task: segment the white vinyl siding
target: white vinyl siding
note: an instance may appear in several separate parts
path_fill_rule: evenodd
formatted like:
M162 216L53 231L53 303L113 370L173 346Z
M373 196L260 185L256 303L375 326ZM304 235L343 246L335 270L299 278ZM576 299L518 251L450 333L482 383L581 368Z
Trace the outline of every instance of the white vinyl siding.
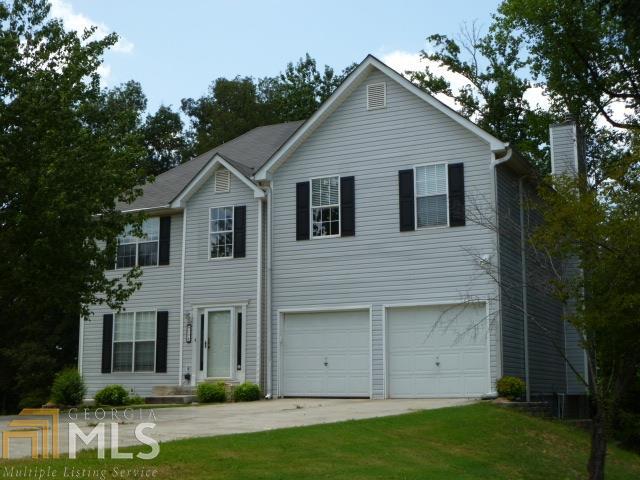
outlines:
M151 310L146 312L125 312L116 314L114 318L112 372L153 372L155 368L156 324L156 312Z
M336 176L316 178L311 180L311 225L312 237L327 237L340 235L340 178Z
M118 238L118 243L116 264L116 268L130 268L136 266L153 266L158 265L159 243L159 217L154 217L144 221L142 225L143 237L136 237L131 230L131 228L127 228L124 234Z
M233 246L234 240L233 236L234 220L234 209L231 205L226 207L210 208L210 259L221 258L226 258L233 257Z
M444 163L425 165L415 167L416 217L416 224L418 228L436 226L443 226L448 225L448 184L447 165Z

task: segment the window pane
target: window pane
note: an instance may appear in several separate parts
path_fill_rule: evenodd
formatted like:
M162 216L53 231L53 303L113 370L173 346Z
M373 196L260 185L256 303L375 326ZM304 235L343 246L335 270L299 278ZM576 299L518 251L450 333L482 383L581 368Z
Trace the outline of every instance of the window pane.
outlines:
M134 267L136 263L136 244L135 243L131 244L119 244L117 250L117 257L116 264L117 268L127 268Z
M446 195L435 195L437 196L419 197L417 200L417 219L418 227L428 226L443 225L447 225L447 199Z
M232 256L233 237L232 233L215 233L211 235L211 257L215 258Z
M313 216L312 229L312 233L314 237L330 235L339 235L339 207L330 207L314 208L312 212Z
M125 343L113 343L113 372L132 372L132 364L133 342L127 342Z
M446 173L447 169L445 164L438 164L434 165L429 165L416 168L416 196L435 195L446 194Z
M148 242L146 243L140 243L138 247L138 265L143 266L150 266L157 265L158 257L158 242Z
M118 243L123 244L131 243L135 243L137 241L136 237L132 234L132 227L130 226L126 226L124 232L119 236L118 237Z
M115 315L114 330L114 338L113 336L115 342L122 341L133 341L133 336L134 318L135 314L131 312L132 313L120 313Z
M134 369L136 372L141 371L154 371L155 341L146 341L144 342L136 342L135 347L135 365Z
M139 312L136 314L135 333L135 337L136 341L142 340L146 340L155 341L156 316L155 312Z
M154 217L156 218L151 218L144 221L142 225L143 240L159 240L159 217Z
M318 179L314 179L311 181L312 195L312 206L315 207L331 205L337 205L339 202L339 180L337 176L335 177L326 177Z

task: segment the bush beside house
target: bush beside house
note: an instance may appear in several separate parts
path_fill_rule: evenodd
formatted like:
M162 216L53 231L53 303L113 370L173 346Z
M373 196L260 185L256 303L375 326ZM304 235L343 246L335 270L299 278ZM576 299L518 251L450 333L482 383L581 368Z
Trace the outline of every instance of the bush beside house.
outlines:
M502 376L496 383L496 389L499 396L511 400L515 400L523 397L526 392L526 386L524 381L518 377L508 376Z
M86 393L86 387L82 377L76 368L72 367L61 371L56 376L53 383L51 391L51 399L56 405L65 406L75 406L81 404Z
M127 404L129 399L128 392L120 385L109 385L96 393L95 400L96 405L121 406Z
M224 382L219 382L217 383L202 383L198 385L197 390L197 395L199 402L203 403L226 402L226 388Z
M250 382L245 382L237 387L234 391L233 396L234 400L237 402L255 401L260 400L261 396L261 391L259 386Z

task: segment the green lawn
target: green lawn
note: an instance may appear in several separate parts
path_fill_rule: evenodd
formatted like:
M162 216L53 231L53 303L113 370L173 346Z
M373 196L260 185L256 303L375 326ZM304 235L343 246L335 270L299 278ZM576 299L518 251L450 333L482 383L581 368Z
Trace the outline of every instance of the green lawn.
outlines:
M86 452L77 460L41 461L37 462L13 461L0 464L0 478L8 478L6 467L49 466L59 471L57 478L62 478L64 467L77 469L106 469L106 478L113 478L114 469L134 469L142 467L158 471L155 478L184 480L195 479L297 479L319 478L334 479L451 479L502 478L507 479L542 478L550 480L584 478L589 436L581 430L552 421L538 419L487 404L475 405L413 413L399 416L248 434L187 440L162 444L159 457L150 461L117 461L95 459L95 452ZM640 479L640 456L611 446L607 472L609 479ZM95 478L96 473L86 472L93 476L76 476L72 478ZM132 472L123 478L138 478Z

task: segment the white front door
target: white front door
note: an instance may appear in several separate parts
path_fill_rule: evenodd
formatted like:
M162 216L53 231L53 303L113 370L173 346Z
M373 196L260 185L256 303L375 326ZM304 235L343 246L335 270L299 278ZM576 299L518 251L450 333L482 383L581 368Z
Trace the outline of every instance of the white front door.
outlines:
M283 319L282 346L282 395L287 396L363 397L370 397L370 324L369 311L316 312L310 313L286 313Z
M387 383L389 396L399 398L465 396L479 396L490 392L488 345L488 324L485 303L451 306L434 306L391 308L387 309Z
M206 377L213 378L230 378L232 375L232 356L233 352L232 343L233 333L232 310L228 309L224 310L207 310L205 318L205 327L204 344L205 350L204 354Z

